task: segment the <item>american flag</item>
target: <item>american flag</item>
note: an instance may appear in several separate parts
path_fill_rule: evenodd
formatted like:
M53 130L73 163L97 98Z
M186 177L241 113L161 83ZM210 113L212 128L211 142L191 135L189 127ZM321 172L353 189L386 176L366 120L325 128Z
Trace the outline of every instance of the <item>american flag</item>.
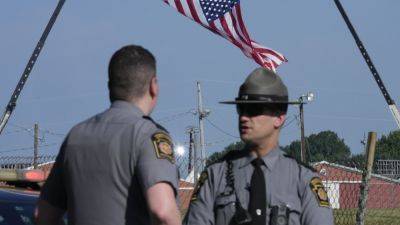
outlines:
M225 38L241 49L246 56L255 60L259 64L267 69L274 70L283 62L287 61L283 55L271 49L264 47L251 39L244 24L240 7L240 0L162 0L167 4L175 8L182 14L190 18L211 31Z

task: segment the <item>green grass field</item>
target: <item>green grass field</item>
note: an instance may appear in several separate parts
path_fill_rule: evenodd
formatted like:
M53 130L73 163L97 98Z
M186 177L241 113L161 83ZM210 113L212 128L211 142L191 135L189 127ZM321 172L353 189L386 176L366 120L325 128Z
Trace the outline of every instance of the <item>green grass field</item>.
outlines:
M367 209L366 214L365 225L400 225L400 207L395 209ZM334 211L335 225L356 225L356 217L357 209L335 209Z

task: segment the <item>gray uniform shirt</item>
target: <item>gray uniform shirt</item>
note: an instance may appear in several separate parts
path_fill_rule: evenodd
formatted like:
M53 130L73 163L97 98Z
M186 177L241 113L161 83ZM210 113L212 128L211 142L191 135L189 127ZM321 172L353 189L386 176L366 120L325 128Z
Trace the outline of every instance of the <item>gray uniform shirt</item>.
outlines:
M144 116L140 109L130 103L122 101L115 101L109 109L75 126L68 135L62 146L51 173L42 190L40 198L45 200L54 206L67 210L69 224L84 225L97 225L150 224L150 219L144 194L148 188L160 182L168 182L177 194L178 188L178 171L173 159L171 143L167 143L162 146L164 152L157 151L154 135L159 133L163 137L169 137L165 130L156 124L149 118Z
M295 160L285 156L283 151L279 149L275 149L262 158L264 163L262 169L264 173L266 184L267 208L267 225L269 223L272 206L281 205L287 205L291 210L289 217L289 225L333 225L333 210L328 206L321 206L318 194L311 189L310 181L319 175L306 168L298 164ZM199 188L192 199L185 219L184 224L189 225L225 225L232 224L232 218L236 210L236 197L235 193L230 191L230 187L227 183L226 175L227 173L227 161L226 160L214 164L208 167L206 172L200 180L203 184ZM243 208L247 210L249 202L249 197L250 181L254 168L250 162L256 158L245 150L234 152L232 159L235 188L236 193Z

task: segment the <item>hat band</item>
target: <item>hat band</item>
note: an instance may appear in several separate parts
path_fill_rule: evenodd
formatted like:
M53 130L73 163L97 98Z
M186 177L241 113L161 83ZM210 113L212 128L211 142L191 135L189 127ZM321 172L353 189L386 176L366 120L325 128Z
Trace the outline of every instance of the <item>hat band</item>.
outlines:
M269 95L268 95L250 94L243 94L236 98L236 100L254 100L258 101L275 102L287 102L288 100L288 96Z

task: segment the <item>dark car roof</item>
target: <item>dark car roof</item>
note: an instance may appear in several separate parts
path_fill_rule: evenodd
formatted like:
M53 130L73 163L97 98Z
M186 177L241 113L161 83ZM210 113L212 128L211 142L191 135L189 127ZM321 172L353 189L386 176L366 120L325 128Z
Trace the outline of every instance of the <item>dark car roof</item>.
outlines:
M34 203L38 200L39 192L24 190L12 188L6 188L0 187L0 202L4 202L23 203Z

